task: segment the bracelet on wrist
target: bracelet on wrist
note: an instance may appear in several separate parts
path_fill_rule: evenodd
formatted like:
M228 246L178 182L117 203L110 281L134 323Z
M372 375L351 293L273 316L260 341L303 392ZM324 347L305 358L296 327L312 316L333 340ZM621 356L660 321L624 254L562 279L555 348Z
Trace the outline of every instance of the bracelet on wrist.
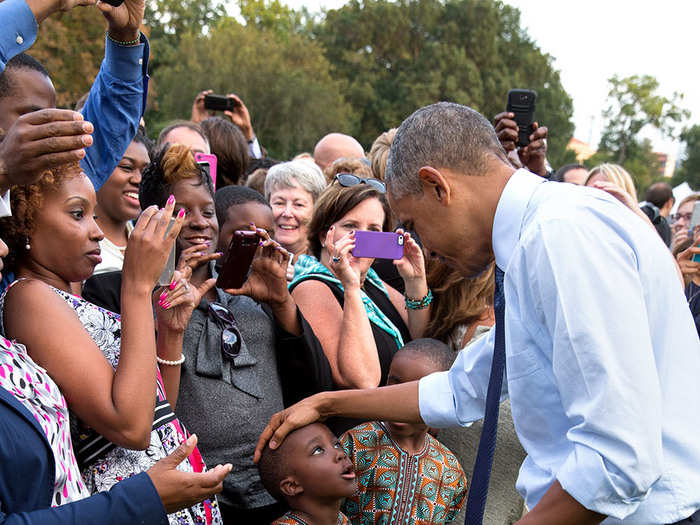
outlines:
M183 353L180 358L180 359L172 361L166 360L156 356L156 359L159 364L161 364L169 366L177 366L182 365L185 361L185 356Z
M139 30L137 38L135 40L127 41L120 41L114 38L107 31L107 38L114 43L123 46L135 46L139 44L141 39L141 33Z
M432 302L433 298L432 292L429 288L427 294L421 299L412 299L405 295L405 301L407 309L415 310L419 310L427 308Z

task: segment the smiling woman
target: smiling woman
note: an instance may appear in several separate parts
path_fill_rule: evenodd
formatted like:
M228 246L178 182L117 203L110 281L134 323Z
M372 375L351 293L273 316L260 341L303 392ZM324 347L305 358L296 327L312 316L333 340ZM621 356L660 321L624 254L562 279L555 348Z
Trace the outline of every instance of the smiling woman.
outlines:
M139 132L134 138L115 169L97 193L96 221L106 237L99 243L102 251L102 261L95 267L94 274L112 271L121 270L128 237L133 229L133 221L137 218L141 210L138 193L141 180L141 174L150 161L150 140Z

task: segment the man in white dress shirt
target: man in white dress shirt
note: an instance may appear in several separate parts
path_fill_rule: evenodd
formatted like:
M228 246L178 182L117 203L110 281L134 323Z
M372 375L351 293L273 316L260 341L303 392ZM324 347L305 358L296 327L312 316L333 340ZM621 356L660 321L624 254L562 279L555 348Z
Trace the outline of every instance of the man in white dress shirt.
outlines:
M700 344L671 255L659 237L635 214L603 191L547 182L527 171L511 168L489 122L470 108L443 102L418 110L401 125L392 144L386 178L391 207L407 228L415 230L426 247L466 276L478 275L494 261L504 271L506 366L503 394L510 396L515 428L527 455L516 484L531 510L519 524L592 524L601 523L668 524L683 521L700 510ZM455 426L482 418L494 346L493 333L462 351L450 371L434 374L417 382L370 390L320 393L275 416L261 438L260 447L271 437L270 445L275 447L289 430L316 418L339 414L357 418L422 421L433 427Z

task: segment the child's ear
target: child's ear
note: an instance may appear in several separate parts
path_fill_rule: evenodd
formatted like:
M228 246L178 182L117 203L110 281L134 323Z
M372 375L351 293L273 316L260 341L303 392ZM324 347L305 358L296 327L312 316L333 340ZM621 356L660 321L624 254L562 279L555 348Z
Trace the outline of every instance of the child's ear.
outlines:
M290 497L294 497L299 495L305 492L303 488L293 476L289 476L280 481L280 490L285 496Z

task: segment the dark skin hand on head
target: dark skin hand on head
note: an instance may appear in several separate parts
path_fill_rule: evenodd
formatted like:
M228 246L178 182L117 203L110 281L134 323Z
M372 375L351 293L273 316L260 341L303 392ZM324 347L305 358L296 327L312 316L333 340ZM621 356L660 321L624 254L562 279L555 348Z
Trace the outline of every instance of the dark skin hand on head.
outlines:
M498 138L507 154L510 161L517 168L525 167L532 172L543 177L547 175L546 161L547 145L546 140L548 132L547 127L540 127L537 121L533 123L533 132L530 136L530 142L526 147L517 148L518 133L519 129L517 124L514 120L515 114L508 112L502 112L494 117L494 127Z
M44 172L54 166L82 159L85 155L84 148L92 144L93 125L85 121L80 113L68 110L54 109L43 109L20 116L9 128L0 141L0 192L5 192L11 185L25 185L35 183Z

